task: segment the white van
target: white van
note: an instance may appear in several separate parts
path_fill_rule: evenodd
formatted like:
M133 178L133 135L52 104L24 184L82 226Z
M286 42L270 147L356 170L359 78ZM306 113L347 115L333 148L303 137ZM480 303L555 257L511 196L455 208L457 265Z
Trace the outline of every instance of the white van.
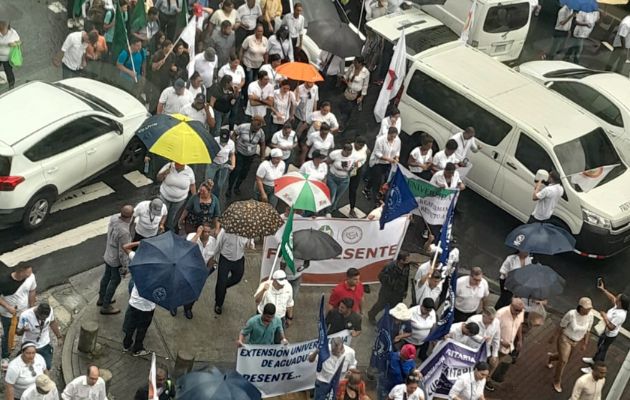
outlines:
M512 62L518 59L522 51L529 29L531 14L531 8L529 0L476 0L477 3L469 32L468 43L489 55L502 62ZM460 34L465 26L474 0L446 0L443 5L433 5L421 6L422 10L439 20L456 33Z
M405 87L399 106L402 116L402 130L408 134L428 133L435 138L438 146L443 147L450 136L468 126L474 126L482 146L481 151L469 155L473 167L466 179L469 187L521 221L526 221L534 208L532 197L535 173L538 169L555 170L559 172L566 193L554 211L553 221L571 231L578 241L576 247L583 255L599 258L613 255L630 246L630 172L621 160L603 129L589 116L571 103L524 76L475 49L453 41L425 51L415 56L405 80ZM575 182L572 175L610 165L617 165L592 189L585 192Z

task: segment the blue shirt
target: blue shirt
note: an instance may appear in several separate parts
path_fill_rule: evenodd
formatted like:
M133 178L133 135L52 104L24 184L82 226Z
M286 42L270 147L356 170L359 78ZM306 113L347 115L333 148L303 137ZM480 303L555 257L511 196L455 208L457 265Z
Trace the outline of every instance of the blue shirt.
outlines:
M248 320L245 326L241 331L242 335L248 338L247 344L259 344L268 345L275 344L276 332L283 335L283 329L281 319L274 316L273 320L266 327L262 321L262 315L255 315Z
M145 49L141 49L139 52L132 53L133 61L133 66L129 55L128 50L122 50L118 57L117 62L129 69L133 69L136 73L136 76L139 80L142 74L142 67L146 57ZM131 80L131 78L127 73L120 72L120 75L125 78Z
M416 368L415 361L412 359L401 361L399 352L391 352L389 356L388 380L388 384L392 387L399 384L405 383L406 377Z

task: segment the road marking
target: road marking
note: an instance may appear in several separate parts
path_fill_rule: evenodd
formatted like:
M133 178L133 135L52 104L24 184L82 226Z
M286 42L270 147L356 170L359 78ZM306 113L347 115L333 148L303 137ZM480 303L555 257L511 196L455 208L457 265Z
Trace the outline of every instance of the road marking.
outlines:
M53 12L57 14L61 13L65 13L67 10L65 6L60 2L58 1L56 1L48 5L48 8Z
M338 209L338 211L347 217L349 217L350 205L348 204ZM354 208L355 212L358 218L362 219L366 217L366 214L360 209L356 207Z
M112 216L108 216L69 230L57 235L47 238L0 255L0 260L10 267L14 267L21 262L29 261L62 249L75 246L88 240L95 237L106 234L109 221Z
M150 184L154 182L138 171L135 170L123 175L123 177L135 186L135 187L139 188Z
M79 205L108 195L115 191L109 186L102 182L97 182L97 183L73 190L64 195L54 203L51 209L51 213L53 213L74 207Z

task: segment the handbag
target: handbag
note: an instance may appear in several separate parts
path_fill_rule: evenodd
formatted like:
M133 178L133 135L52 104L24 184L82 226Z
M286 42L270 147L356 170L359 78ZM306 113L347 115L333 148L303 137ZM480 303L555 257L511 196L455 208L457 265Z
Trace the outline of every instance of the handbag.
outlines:
M21 45L18 44L18 45L11 47L9 55L9 62L12 67L17 68L22 66L23 62L23 57L21 49Z

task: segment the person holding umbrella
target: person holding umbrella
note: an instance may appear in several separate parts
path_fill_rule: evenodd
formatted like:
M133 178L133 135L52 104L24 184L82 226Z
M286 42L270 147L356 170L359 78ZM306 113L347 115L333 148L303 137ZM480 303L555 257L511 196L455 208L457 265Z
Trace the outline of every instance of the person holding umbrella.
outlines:
M153 318L156 304L140 296L136 285L134 285L130 295L127 310L126 310L122 329L125 334L123 341L123 352L130 352L134 357L143 356L150 354L144 347L144 339Z
M520 268L524 267L533 263L532 258L527 251L517 250L514 254L508 255L500 267L499 274L499 281L501 293L494 308L499 309L511 303L513 293L505 288L505 281L509 273Z
M260 146L260 157L264 159L265 149L265 135L262 129L264 122L263 117L257 116L252 118L252 122L239 125L234 132L236 136L236 165L230 174L228 190L225 196L230 197L233 189L236 195L240 195L240 186L247 176L256 153L257 146Z
M161 182L160 189L160 197L167 208L167 213L166 228L170 230L174 229L179 211L185 203L189 192L194 195L197 191L195 181L195 176L193 171L189 166L175 162L169 162L162 167L157 175L157 181Z
M282 150L276 148L271 150L270 160L263 161L259 166L256 173L256 180L255 193L257 200L270 203L274 208L277 206L278 200L274 193L274 181L283 175L285 170L285 164L282 160L283 154Z

